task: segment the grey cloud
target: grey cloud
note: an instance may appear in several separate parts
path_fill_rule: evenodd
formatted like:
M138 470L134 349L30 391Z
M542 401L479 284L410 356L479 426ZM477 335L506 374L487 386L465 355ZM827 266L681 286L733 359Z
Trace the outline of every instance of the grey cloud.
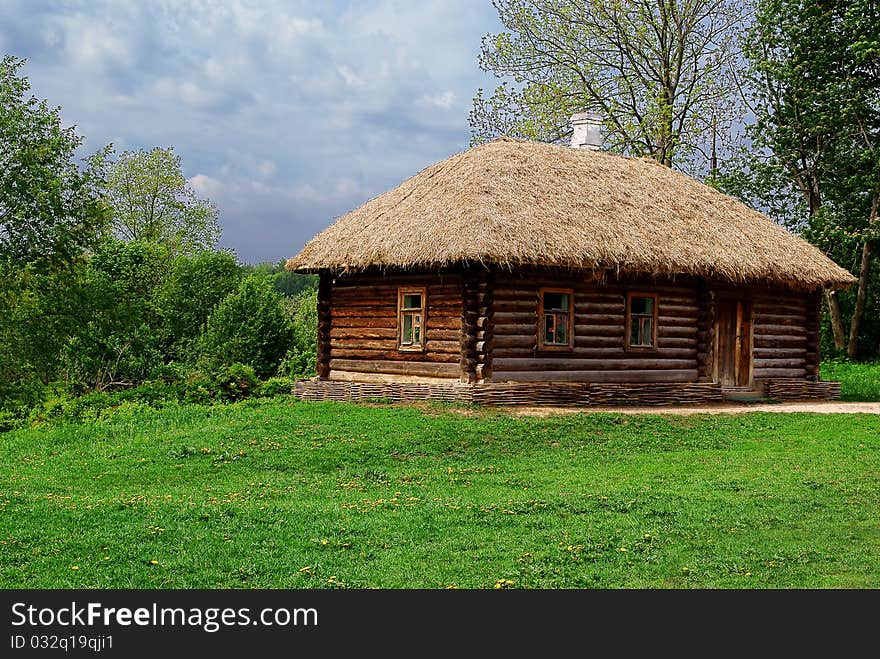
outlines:
M113 141L118 150L172 145L182 157L186 176L200 179L220 209L224 240L245 261L277 260L294 254L313 234L344 213L428 165L468 146L467 111L476 88L493 84L476 67L480 36L499 28L491 3L468 0L430 0L423 2L262 2L205 0L123 3L111 2L4 2L0 14L0 44L6 51L30 59L25 71L36 95L63 107L62 116L86 137L89 152Z

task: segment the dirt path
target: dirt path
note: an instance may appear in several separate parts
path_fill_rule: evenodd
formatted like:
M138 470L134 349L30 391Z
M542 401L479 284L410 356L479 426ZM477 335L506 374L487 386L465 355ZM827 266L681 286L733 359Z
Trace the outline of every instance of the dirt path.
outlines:
M587 407L583 408L567 407L533 407L499 408L508 410L515 415L544 417L552 415L582 412L597 412L621 414L658 414L681 415L706 414L741 414L755 412L841 414L880 414L880 402L845 402L835 401L827 402L805 401L804 402L747 404L735 403L725 403L697 406L643 407Z

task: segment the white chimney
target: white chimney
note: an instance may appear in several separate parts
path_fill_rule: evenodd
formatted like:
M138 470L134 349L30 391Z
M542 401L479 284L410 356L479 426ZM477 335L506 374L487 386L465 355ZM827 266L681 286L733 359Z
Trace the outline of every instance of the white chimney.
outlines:
M573 128L573 132L571 140L571 147L576 148L590 150L602 150L602 144L601 130L602 124L602 116L598 113L589 111L575 114L571 118L571 124Z

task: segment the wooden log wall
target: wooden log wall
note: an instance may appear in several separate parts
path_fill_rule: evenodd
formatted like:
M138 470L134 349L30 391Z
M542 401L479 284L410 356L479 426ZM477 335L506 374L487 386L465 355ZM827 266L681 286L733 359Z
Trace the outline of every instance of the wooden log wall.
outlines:
M583 275L553 276L539 274L522 276L509 273L495 275L493 308L492 381L653 382L695 382L698 378L698 322L700 303L696 286L637 282L630 284L601 284ZM569 352L539 352L537 348L538 299L540 287L574 288L574 349ZM628 351L624 350L625 324L625 297L627 290L658 293L657 349L652 351Z
M819 382L819 368L821 359L820 350L821 311L822 297L821 291L816 291L808 299L806 322L806 340L805 367L807 379L813 382Z
M807 379L808 367L813 370L818 367L818 331L809 327L809 318L815 314L814 295L809 293L799 293L781 289L773 291L759 291L755 293L753 311L753 350L754 380L760 381L776 378L796 378Z
M713 382L714 347L715 341L715 301L713 293L704 282L700 282L697 289L698 314L697 319L697 353L698 381L703 382Z
M461 355L462 277L458 273L423 275L352 274L338 277L331 287L332 309L329 332L329 378L334 379L357 379L359 374L430 378L459 378ZM398 289L402 286L425 286L427 290L425 329L426 351L403 352L398 349L397 338Z
M319 378L326 379L330 372L330 351L332 307L332 275L324 270L319 276L319 282L317 300L317 348L316 371Z
M484 269L466 273L463 279L462 309L461 318L461 381L469 383L481 383L491 378L492 368L493 308L492 274Z

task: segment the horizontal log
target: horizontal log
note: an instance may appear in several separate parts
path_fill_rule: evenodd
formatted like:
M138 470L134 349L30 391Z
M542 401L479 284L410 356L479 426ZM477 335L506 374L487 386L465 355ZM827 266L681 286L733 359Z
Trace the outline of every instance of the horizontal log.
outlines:
M766 335L785 335L806 337L807 332L805 326L793 326L759 323L754 323L755 333Z
M764 359L769 358L780 357L782 358L794 356L802 356L806 355L806 351L804 347L764 348L759 348L755 347L753 351L754 357Z
M576 324L574 333L575 337L580 336L613 337L623 337L624 329L622 325L605 325L583 324Z
M696 318L699 312L699 307L695 305L666 304L661 298L658 305L658 311L662 316L691 317Z
M333 339L397 339L397 332L395 328L377 327L370 328L350 327L331 328L329 335Z
M758 369L773 368L803 368L806 366L806 362L805 358L801 357L799 358L791 358L787 359L783 358L758 359L754 359L754 368Z
M625 351L622 346L614 347L577 348L565 356L577 361L592 360L601 361L605 363L618 359L630 362L634 359ZM532 358L542 360L549 356L535 351L534 346L504 347L493 345L493 360L512 358ZM668 360L683 359L695 363L697 356L696 348L672 349L658 350L655 354L660 360Z
M503 324L495 323L493 329L495 336L508 335L535 336L537 331L537 323L531 324Z
M428 304L447 305L461 305L463 297L461 291L458 291L450 293L436 293L433 289L429 289L428 294Z
M435 341L459 341L462 335L460 329L461 328L453 329L443 329L428 327L426 333L428 343Z
M622 349L624 342L622 332L619 332L614 336L580 335L576 330L574 337L574 345L576 349L607 348L615 348Z
M389 318L396 323L397 309L396 305L378 308L379 307L348 307L346 306L334 307L331 314L332 318L363 317L363 318L378 317Z
M460 373L455 375L431 376L425 376L406 374L347 371L340 370L330 371L329 381L345 382L394 383L407 383L444 384L448 386L452 383L457 381ZM384 398L384 396L376 394L375 398ZM348 398L338 398L343 401Z
M533 300L537 301L538 297L538 287L530 288L521 288L515 289L496 286L493 292L496 302L500 302L508 300Z
M758 379L775 378L786 378L790 377L794 378L803 377L807 374L805 368L769 368L757 369L757 368L753 370L754 378Z
M458 362L450 363L405 362L381 360L363 360L341 359L333 358L330 362L331 371L347 371L365 373L382 373L421 376L446 377L459 377L460 370Z
M698 344L697 339L692 337L673 337L661 335L657 340L658 348L661 350L669 348L685 348L696 349Z
M754 323L756 325L769 324L767 325L798 326L806 326L808 320L803 314L791 315L787 315L767 313L768 314L755 314Z
M430 315L427 316L427 323L426 325L428 333L435 329L443 329L460 330L462 326L462 321L460 316L446 316Z
M665 327L694 327L699 329L697 317L685 317L663 316L658 316L658 326L662 328Z
M660 326L658 329L658 337L666 337L691 338L696 339L697 335L697 330L696 326L684 326L680 327L674 326Z
M587 314L577 313L575 316L575 324L582 324L609 325L618 325L623 326L625 320L625 316L621 314Z
M354 316L338 317L334 316L331 321L332 328L396 328L396 320L394 316L388 317L384 317L374 316L370 317Z
M665 294L659 291L658 299L661 310L667 305L671 305L693 307L699 307L699 301L695 294Z
M384 343L396 348L397 329L393 327L336 327L330 330L330 338L334 347L349 347L355 344L365 347L364 341L374 341L385 339ZM461 334L460 330L427 329L427 341L433 345L441 345L445 342L458 344Z
M770 302L758 302L754 305L753 312L755 315L774 314L799 315L806 315L807 309L805 305L801 304L787 304L783 302L776 303Z
M424 352L408 352L404 351L354 348L331 348L331 358L370 360L382 360L408 362L413 361L438 362L448 362L457 361L459 357L459 350L454 353Z
M797 346L803 346L806 342L804 336L778 335L767 335L755 333L753 337L753 347L758 348L788 347Z
M397 308L397 295L395 291L394 295L389 295L383 298L375 297L339 298L334 298L332 304L332 311L334 314L337 309L343 308L360 307Z
M495 311L493 315L493 320L496 325L519 324L535 324L537 321L537 311L529 312L505 312Z
M588 300L586 301L579 298L575 298L575 308L578 313L591 314L604 314L608 313L622 315L625 313L625 305L622 298L615 302L594 301Z
M537 297L525 300L521 299L517 300L500 299L496 296L493 302L492 307L495 313L504 312L532 311L536 312L537 306Z
M536 337L533 333L532 335L496 335L493 340L493 344L496 349L509 348L534 348L536 345Z
M553 381L566 382L574 381L603 383L612 382L630 382L634 383L645 382L696 382L699 373L696 369L678 370L614 371L579 370L573 371L499 371L496 364L492 376L492 382L514 381L525 382Z
M615 359L598 359L582 358L576 355L562 357L538 356L532 357L500 358L497 354L493 356L493 366L498 371L579 370L645 370L662 369L666 370L687 369L695 366L695 359L665 359L654 357L649 358L637 356Z
M452 341L432 340L428 339L426 343L427 352L452 353L459 353L461 348L460 340Z

